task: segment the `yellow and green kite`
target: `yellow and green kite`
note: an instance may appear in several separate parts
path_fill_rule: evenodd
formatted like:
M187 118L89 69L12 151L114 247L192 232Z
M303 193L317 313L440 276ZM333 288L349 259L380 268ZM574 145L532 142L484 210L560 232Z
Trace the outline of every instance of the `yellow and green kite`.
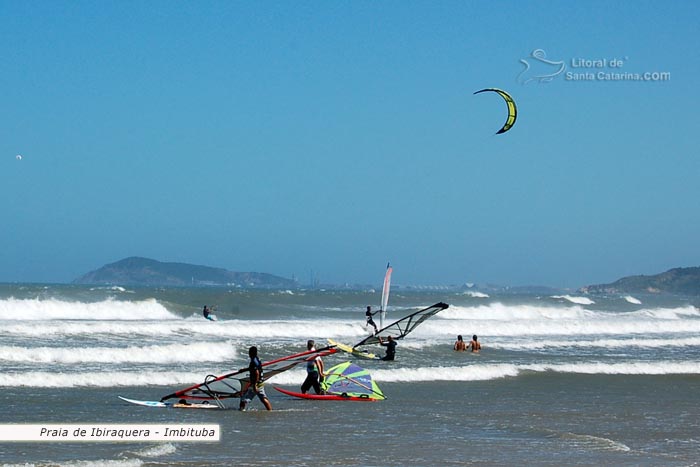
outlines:
M500 134L504 133L510 129L514 124L516 120L517 116L517 110L516 105L512 97L506 92L502 90L495 88L487 88L475 92L474 94L476 94L489 91L498 93L506 102L508 109L508 116L504 125L496 134Z

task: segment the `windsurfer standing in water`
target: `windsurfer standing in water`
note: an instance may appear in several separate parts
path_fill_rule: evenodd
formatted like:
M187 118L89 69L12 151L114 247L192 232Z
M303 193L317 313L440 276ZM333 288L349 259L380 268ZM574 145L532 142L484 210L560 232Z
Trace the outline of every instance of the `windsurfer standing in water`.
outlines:
M393 361L395 358L396 349L397 343L391 335L389 335L387 343L384 342L381 336L378 337L380 345L386 347L386 355L380 360L389 361Z
M301 387L301 393L305 394L312 386L316 394L322 394L323 392L320 386L320 382L325 378L323 361L320 356L317 356L306 363L307 376ZM307 349L310 351L316 351L314 340L307 340Z
M374 334L377 334L378 330L376 325L374 321L373 320L372 316L382 310L373 313L371 310L371 306L367 306L366 313L365 312L366 318L366 323L373 326L374 328Z
M249 385L245 393L242 393L239 408L240 412L245 410L249 402L256 396L260 399L268 411L272 410L271 404L265 393L264 386L262 379L263 372L262 365L258 357L258 350L256 346L250 346L249 351L250 363L248 368L249 372Z

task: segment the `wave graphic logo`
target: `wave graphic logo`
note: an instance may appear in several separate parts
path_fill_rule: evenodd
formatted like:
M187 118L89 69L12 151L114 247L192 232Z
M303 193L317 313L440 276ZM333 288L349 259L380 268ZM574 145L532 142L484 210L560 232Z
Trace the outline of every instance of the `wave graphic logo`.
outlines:
M566 65L564 61L554 61L546 58L546 52L542 49L534 49L527 59L520 59L520 63L522 63L526 68L519 74L517 79L520 84L527 84L534 81L540 83L545 83L550 82L560 75L564 73L566 69Z

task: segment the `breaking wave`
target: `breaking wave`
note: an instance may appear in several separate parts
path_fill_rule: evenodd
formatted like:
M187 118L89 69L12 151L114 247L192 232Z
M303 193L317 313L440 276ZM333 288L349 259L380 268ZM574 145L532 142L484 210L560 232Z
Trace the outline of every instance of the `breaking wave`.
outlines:
M479 364L475 365L385 369L381 368L372 369L371 373L376 381L383 382L481 381L520 376L526 374L548 373L602 375L700 375L700 363L692 362L629 362L615 363L527 364ZM162 386L175 387L202 382L207 373L203 372L125 372L81 373L28 372L19 374L6 373L0 374L0 386L65 388L72 387L101 387ZM301 369L295 369L277 375L270 380L270 384L297 385L304 380L305 372ZM231 369L220 368L210 374L223 374Z
M153 298L140 301L125 301L109 299L97 302L73 302L54 299L21 299L9 298L0 301L0 320L14 321L37 320L138 320L149 319L156 320L177 319L178 316L170 312Z

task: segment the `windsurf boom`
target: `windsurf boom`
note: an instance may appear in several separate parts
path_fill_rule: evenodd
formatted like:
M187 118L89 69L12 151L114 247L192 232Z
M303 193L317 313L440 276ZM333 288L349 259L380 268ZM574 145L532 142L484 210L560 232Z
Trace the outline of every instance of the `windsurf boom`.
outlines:
M353 348L366 345L379 344L379 337L386 337L390 335L395 339L402 339L423 322L443 310L450 306L442 302L433 305L410 314L382 328L374 335L369 336L353 346Z
M170 399L176 398L183 401L212 402L223 408L223 400L240 397L241 393L250 384L248 368L244 368L221 376L208 375L202 383L180 390L162 397L160 401L164 402ZM262 363L263 370L262 381L266 381L270 378L299 364L315 359L316 357L329 355L337 351L334 347L330 346L317 350L313 350L291 355L274 360Z

